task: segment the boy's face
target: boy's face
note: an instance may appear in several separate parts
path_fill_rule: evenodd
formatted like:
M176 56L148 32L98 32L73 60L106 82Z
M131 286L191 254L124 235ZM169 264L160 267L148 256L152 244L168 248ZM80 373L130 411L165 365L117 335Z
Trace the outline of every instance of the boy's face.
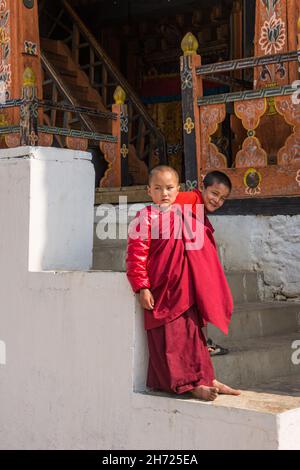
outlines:
M159 171L152 176L150 184L148 187L148 193L151 197L154 203L165 209L175 202L177 196L180 189L180 187L175 174L169 171Z
M213 185L209 186L202 191L204 205L207 211L211 213L214 212L221 207L229 196L230 192L229 188L222 183L213 182Z

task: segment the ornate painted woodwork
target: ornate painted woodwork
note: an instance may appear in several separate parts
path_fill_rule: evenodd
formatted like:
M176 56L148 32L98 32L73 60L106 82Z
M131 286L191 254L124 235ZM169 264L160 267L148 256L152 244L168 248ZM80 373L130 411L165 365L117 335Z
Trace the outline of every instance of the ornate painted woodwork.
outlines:
M88 146L88 139L80 138L69 136L68 135L65 139L66 145L67 148L76 150L85 151L87 150Z
M300 140L300 106L292 103L295 98L292 94L295 89L290 85L284 84L276 88L266 88L249 92L239 92L207 97L198 96L197 103L199 107L199 123L186 120L182 123L186 135L200 135L200 142L197 146L197 153L200 157L197 172L200 177L197 181L202 181L204 176L211 170L220 169L229 176L233 184L232 198L261 198L275 196L294 196L300 194L300 160L298 156ZM218 146L212 143L212 138L225 118L228 109L231 113L231 125L239 138L239 142L235 142L237 152L234 165L230 168L226 165L227 159L222 155ZM282 142L277 158L272 163L264 144L267 138L272 143L280 133L288 135ZM267 113L270 108L269 98L273 98L274 115L281 121L276 127L272 127L275 121L270 121L271 116ZM191 74L193 82L191 87L190 80L186 80L189 89L195 89L193 69L197 60L193 60ZM235 68L238 61L232 61L232 64L227 63L223 70L229 67ZM271 65L275 65L279 58L271 57ZM196 71L196 79L201 83L202 77ZM263 129L263 142L259 137L259 132ZM193 188L194 181L189 180L189 185ZM183 100L187 92L183 89ZM209 68L219 67L218 63ZM186 156L186 160L191 158L191 154ZM198 72L203 67L198 67Z
M254 100L250 100L234 103L234 109L236 117L240 119L244 128L247 130L247 138L243 141L241 150L237 154L235 160L235 168L251 166L261 167L267 165L267 154L262 147L260 142L255 135L255 130L259 126L260 120L266 111L267 106L266 99L258 99Z
M99 187L101 188L116 187L121 186L120 182L120 172L117 172L118 168L117 149L117 145L112 143L106 142L100 142L99 146L104 156L104 157L108 164L108 167L105 173L100 182Z
M42 98L41 66L40 63L40 46L38 20L38 8L37 1L0 0L0 80L5 82L6 99L19 99L22 93L23 81L23 73L26 68L31 69L36 79L36 92L37 98ZM11 125L19 123L19 108L13 108L5 112Z
M293 104L292 97L277 97L275 100L275 106L278 113L284 118L285 122L291 126L293 130L291 135L287 139L283 147L279 150L278 155L278 165L300 165L300 108L299 104Z
M256 2L255 48L255 54L259 56L264 55L268 56L274 54L297 50L297 20L299 16L300 0L262 0ZM290 128L286 125L282 125L282 117L277 113L274 98L268 99L268 108L261 127L257 132L257 137L262 141L269 157L269 163L276 164L278 151L289 136L290 132ZM261 67L256 68L254 74L254 88L259 88L281 86L291 84L298 78L298 64L296 61L287 63L282 61L276 64L265 64Z
M222 169L227 167L227 162L226 158L219 150L215 144L211 142L212 135L217 131L219 124L223 122L226 116L226 110L225 105L221 104L218 105L204 106L200 108L200 151L202 166L207 169L214 168Z
M259 56L279 53L283 53L297 49L297 22L299 15L299 0L261 0L256 2L255 48L255 55ZM288 64L284 63L264 65L263 67L258 67L255 72L254 88L262 88L270 84L279 85L289 84L298 77L297 63L293 62Z
M182 101L183 136L185 155L193 155L193 158L185 158L185 179L192 181L199 180L200 155L201 149L199 129L200 123L199 108L197 105L197 97L203 94L202 80L197 80L196 73L196 68L201 65L201 58L196 53L198 46L198 41L191 33L187 33L184 37L181 43L181 47L184 54L180 61L181 88L182 96L186 97Z

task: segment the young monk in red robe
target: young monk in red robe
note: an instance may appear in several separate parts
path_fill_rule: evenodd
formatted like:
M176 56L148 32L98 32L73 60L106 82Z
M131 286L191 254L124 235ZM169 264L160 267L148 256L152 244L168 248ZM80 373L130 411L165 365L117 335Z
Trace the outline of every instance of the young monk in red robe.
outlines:
M134 292L139 294L141 305L144 309L144 322L148 340L149 360L147 383L148 388L181 394L190 391L192 396L204 400L213 400L221 393L239 395L240 391L232 389L216 380L212 364L202 329L209 321L227 334L233 307L232 297L221 265L217 253L212 227L205 214L203 223L197 223L200 219L197 208L204 204L205 211L212 212L221 206L230 193L230 182L225 174L220 173L202 193L197 190L186 193L179 193L179 177L175 170L167 166L157 166L150 172L148 191L155 205L144 207L130 225L126 260L127 268L127 276ZM188 205L188 211L178 215L178 208ZM192 232L196 222L197 232ZM183 225L178 224L178 220L183 220ZM191 234L189 244L187 234Z

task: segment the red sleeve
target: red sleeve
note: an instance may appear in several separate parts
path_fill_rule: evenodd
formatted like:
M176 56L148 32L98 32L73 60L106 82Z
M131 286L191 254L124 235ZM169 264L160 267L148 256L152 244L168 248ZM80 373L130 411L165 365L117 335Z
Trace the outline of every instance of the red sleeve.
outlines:
M147 211L143 213L138 213L135 219L130 223L128 234L128 240L126 256L126 271L128 279L134 292L136 293L143 288L150 288L150 282L147 271L147 263L151 240L151 231L150 220ZM142 235L134 237L134 233L136 234L140 231L142 223L145 223L146 231L144 229Z
M179 192L175 201L175 204L178 204L183 206L185 204L190 204L194 207L197 203L201 203L201 201L197 192L195 191L190 191L188 192Z
M196 205L199 204L203 204L202 194L201 193L198 189L194 189L193 191L184 192L180 192L177 197L175 201L175 204L180 204L178 205L183 206L185 204L191 205L193 214L196 214Z
M191 204L192 206L192 210L193 214L196 214L196 204L203 204L203 199L201 191L198 189L194 189L194 190L187 192L180 192L177 197L175 201L175 205L176 203L182 206L185 204ZM204 221L205 225L209 228L212 234L214 233L214 229L207 216L205 214ZM215 240L214 243L215 245Z

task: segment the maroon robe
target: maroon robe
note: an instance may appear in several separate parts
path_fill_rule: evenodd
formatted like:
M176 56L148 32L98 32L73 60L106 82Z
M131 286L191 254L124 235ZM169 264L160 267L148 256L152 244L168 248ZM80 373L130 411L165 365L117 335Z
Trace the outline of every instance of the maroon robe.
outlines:
M206 216L202 227L204 239L203 245L200 249L192 250L185 250L186 237L176 238L178 231L178 225L175 221L175 212L165 213L152 206L148 206L139 213L139 221L147 226L146 240L132 240L129 235L127 257L127 275L135 291L136 283L132 273L136 264L142 262L142 255L145 255L144 270L137 273L143 278L140 287L149 287L154 298L154 310L145 310L145 329L152 329L172 321L183 313L195 303L205 322L210 322L227 334L233 307L233 303L231 293L223 269L219 260L213 235L213 229ZM195 217L195 205L202 203L201 193L197 190L190 193L179 193L176 203L180 205L191 203ZM164 223L164 219L170 220L170 237L164 239L164 227L169 225ZM151 238L151 229L155 231L159 226L159 238L155 239ZM186 218L183 223L187 224Z
M138 292L141 288L149 288L154 296L154 310L144 310L144 321L148 339L149 359L147 386L154 389L183 393L201 385L211 386L214 378L214 372L202 328L208 322L214 324L227 334L233 306L232 297L221 265L219 260L213 235L213 229L206 216L201 227L203 231L203 246L195 250L186 250L186 235L193 224L193 220L181 214L186 232L182 230L183 234L181 238L178 236L180 229L175 217L176 211L167 213L148 207L140 211L137 231L141 225L146 226L142 237L133 240L129 229L127 256L127 275L134 291ZM196 215L196 204L202 204L201 193L196 190L189 193L179 193L175 202L180 205L191 204L194 219ZM170 222L170 237L164 238L166 220ZM150 237L153 229L160 234L158 238Z

